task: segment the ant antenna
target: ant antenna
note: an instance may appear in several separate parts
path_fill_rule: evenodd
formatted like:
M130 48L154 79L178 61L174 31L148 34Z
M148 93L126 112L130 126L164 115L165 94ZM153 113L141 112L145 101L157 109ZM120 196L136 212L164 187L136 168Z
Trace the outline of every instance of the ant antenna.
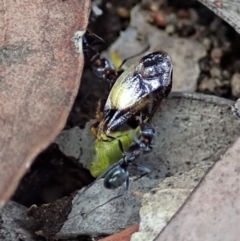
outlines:
M117 168L124 162L124 158L121 158L119 161L111 166L103 173L93 182L86 187L80 194L77 198L77 200L72 204L74 205L84 193L100 179L103 178L113 170ZM116 199L125 195L126 191L127 193L129 189L129 178L127 178L126 181L126 187L124 192L112 198L96 207L90 211L86 213L80 213L80 215L84 218L85 218L94 211L99 208ZM73 216L70 216L68 219L72 218L78 215L79 215L79 213Z
M126 187L124 192L110 199L96 207L90 211L86 213L83 213L81 214L83 218L87 218L88 214L89 215L96 210L101 207L115 200L116 199L117 199L124 196L129 190L129 178L127 178L126 181Z
M117 68L120 69L121 69L124 64L129 60L133 58L138 57L140 55L141 55L148 50L149 50L150 46L148 42L148 45L140 52L136 54L132 55L132 56L125 59L123 61L119 67Z

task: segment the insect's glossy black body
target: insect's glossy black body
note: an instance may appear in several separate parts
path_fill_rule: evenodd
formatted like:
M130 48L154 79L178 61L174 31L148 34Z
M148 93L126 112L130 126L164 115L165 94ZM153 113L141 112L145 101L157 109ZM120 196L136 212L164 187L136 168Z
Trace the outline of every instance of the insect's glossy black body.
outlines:
M132 66L123 73L115 83L112 88L104 108L104 119L102 123L104 126L99 125L107 133L126 127L126 125L135 128L140 125L139 118L141 118L145 122L151 119L160 103L170 92L172 87L172 64L171 60L167 54L163 52L154 52L143 57L138 64Z

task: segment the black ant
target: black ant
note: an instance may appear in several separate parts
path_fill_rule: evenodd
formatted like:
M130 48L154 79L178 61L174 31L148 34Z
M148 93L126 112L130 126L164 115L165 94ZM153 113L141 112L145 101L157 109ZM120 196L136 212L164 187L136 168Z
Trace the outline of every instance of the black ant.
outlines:
M86 187L80 195L81 196L93 185L100 179L104 177L104 187L108 189L115 189L121 186L125 183L126 184L124 192L110 199L104 203L98 206L89 212L87 213L82 213L82 216L85 217L97 209L105 205L110 202L123 196L129 191L129 177L128 166L131 165L135 166L138 169L143 172L140 176L135 179L135 181L141 178L149 173L151 170L146 167L135 163L135 160L139 157L141 153L146 153L152 150L152 144L155 134L155 130L151 126L146 124L142 126L141 131L141 138L137 139L130 147L126 153L123 150L122 144L120 140L118 140L120 150L122 151L122 158L116 163L111 166L103 173L92 183Z
M124 70L116 70L116 69L113 64L112 61L107 58L101 58L100 53L96 50L95 46L99 45L104 43L104 40L95 34L90 32L88 29L83 37L83 50L85 57L86 60L89 61L93 72L97 77L102 79L108 82L109 84L109 89L111 89L111 87L121 74Z

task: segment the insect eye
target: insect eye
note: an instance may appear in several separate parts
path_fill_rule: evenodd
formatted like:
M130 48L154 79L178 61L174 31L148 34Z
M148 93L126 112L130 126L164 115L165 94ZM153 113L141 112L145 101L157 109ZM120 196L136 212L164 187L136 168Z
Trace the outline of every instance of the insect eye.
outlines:
M158 76L162 76L167 75L166 77L169 76L170 72L171 72L172 66L170 58L164 53L160 52L154 52L156 53L152 53L146 56L141 59L138 71L140 72L144 79L150 79Z

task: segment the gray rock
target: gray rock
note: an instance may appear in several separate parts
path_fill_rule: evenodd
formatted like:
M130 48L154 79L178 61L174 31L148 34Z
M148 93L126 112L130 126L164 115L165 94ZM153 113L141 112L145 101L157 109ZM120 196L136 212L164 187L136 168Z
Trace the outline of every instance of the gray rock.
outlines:
M237 100L231 108L233 113L239 118L240 118L240 98L238 99Z
M0 240L12 241L21 240L27 241L31 241L35 240L34 237L33 232L34 222L31 220L26 216L27 208L24 207L12 201L9 201L0 212Z
M93 123L97 121L93 120L86 124L86 127L83 129L78 128L80 127L75 127L71 129L62 131L62 132L54 142L59 145L60 150L67 156L70 156L80 160L78 161L82 163L85 168L89 168L90 160L90 154L93 150L94 136L90 134L90 128Z
M214 161L218 160L219 158L237 138L240 132L240 127L238 118L232 113L231 108L233 102L217 97L200 94L189 94L175 93L162 103L161 107L154 117L153 122L156 132L156 138L153 150L151 153L141 156L136 162L151 169L151 173L147 176L135 182L131 181L129 194L100 207L84 218L79 214L90 212L95 208L123 191L124 187L114 190L106 190L102 184L102 180L99 180L80 197L77 195L73 201L73 206L72 211L69 216L62 229L58 234L58 238L64 238L87 234L91 236L114 233L131 225L139 221L139 214L140 204L144 193L146 193L163 181L166 176L172 176L172 179L166 179L164 183L171 181L173 183L169 187L169 193L160 184L160 189L156 189L158 193L166 193L165 197L160 195L156 200L163 200L160 202L168 204L169 200L169 195L171 196L175 193L177 188L181 188L186 184L180 180L185 179L189 184L181 197L181 203L173 204L171 215L177 210L188 194L191 191ZM85 156L89 155L90 146L88 142L82 141L82 149ZM162 219L167 221L171 214L166 214L168 215ZM131 168L129 173L136 175ZM82 138L87 139L90 133ZM177 200L177 195L173 199Z
M208 163L202 162L197 165L191 170L179 176L174 176L164 179L157 187L152 189L149 193L145 194L142 201L142 205L140 211L140 217L141 221L140 224L139 231L132 235L131 241L149 241L154 240L159 233L167 224L173 216L178 210L186 200L189 195L196 186L212 164Z
M77 126L71 129L62 131L55 141L55 143L59 145L59 149L67 156L78 158L80 158L79 157L81 153L80 146L81 148L81 142L82 138L81 137L82 133L79 127Z

